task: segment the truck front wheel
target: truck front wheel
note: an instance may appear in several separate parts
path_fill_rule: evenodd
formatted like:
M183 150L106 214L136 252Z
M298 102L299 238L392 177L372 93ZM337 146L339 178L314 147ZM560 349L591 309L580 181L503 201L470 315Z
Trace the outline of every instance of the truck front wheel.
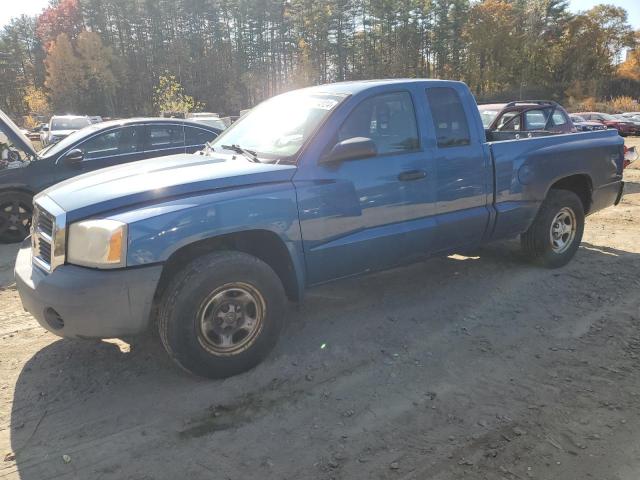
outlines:
M527 231L521 235L521 243L524 253L531 259L548 268L558 268L568 263L576 253L582 238L584 230L584 209L580 199L574 192L559 189L549 191L533 223Z
M219 251L197 258L182 269L171 281L162 298L159 311L158 328L163 345L173 360L184 369L195 374L211 378L223 378L243 372L257 365L271 350L275 345L283 325L285 298L284 290L279 278L268 265L257 258L241 252L229 251Z

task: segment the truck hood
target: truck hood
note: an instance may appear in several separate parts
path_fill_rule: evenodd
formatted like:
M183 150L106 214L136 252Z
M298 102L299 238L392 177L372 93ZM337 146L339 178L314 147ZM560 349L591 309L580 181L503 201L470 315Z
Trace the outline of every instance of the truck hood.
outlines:
M168 198L209 192L215 190L242 187L254 184L276 183L290 180L297 168L293 165L281 165L251 162L240 155L215 154L211 156L195 154L181 154L171 156L154 158L111 167L78 176L50 187L37 196L36 200L41 196L46 195L66 211L68 220L74 220L126 207L131 207L144 202L154 202Z
M37 158L37 154L30 140L26 137L15 123L0 109L0 129L6 134L8 138L15 147L32 156Z

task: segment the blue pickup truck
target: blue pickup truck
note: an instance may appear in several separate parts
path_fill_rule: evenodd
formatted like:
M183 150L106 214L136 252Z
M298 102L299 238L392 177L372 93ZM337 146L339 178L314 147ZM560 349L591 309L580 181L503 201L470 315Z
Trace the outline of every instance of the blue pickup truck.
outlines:
M613 130L487 143L476 103L467 86L460 82L417 79L350 82L313 87L279 95L257 106L198 154L169 156L107 168L62 182L35 196L32 234L20 250L14 273L23 305L48 330L63 337L98 338L128 336L156 328L169 355L186 370L208 377L224 377L244 371L259 363L275 345L282 326L287 300L300 301L306 288L340 278L385 269L437 255L463 251L494 240L520 236L524 252L537 263L550 268L564 266L576 252L582 238L585 216L619 202L623 191L623 141Z

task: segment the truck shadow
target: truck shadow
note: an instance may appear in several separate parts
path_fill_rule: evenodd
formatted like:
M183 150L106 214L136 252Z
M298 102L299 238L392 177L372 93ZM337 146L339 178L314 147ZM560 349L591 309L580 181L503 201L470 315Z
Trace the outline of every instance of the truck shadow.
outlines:
M298 384L298 389L310 388L304 378L322 361L318 354L321 343L331 345L342 362L350 363L347 353L355 340L381 347L407 342L406 336L395 333L411 330L413 336L428 335L429 329L452 323L473 310L487 291L500 292L506 296L535 282L547 282L559 276L583 278L609 271L600 281L611 292L624 292L625 284L616 277L616 268L632 263L640 268L640 254L585 243L571 264L560 270L545 270L523 263L515 242L502 242L465 255L455 255L364 277L345 280L311 290L305 303L291 313L291 319L275 352L261 365L252 371L223 381L208 381L185 374L170 362L156 338L145 337L132 343L58 340L41 349L26 362L16 382L9 425L11 448L15 455L16 476L24 480L51 478L128 478L126 467L128 456L120 463L124 470L110 466L120 441L127 443L127 451L136 447L145 456L149 448L170 449L167 432L186 424L193 413L253 392L257 395L275 379ZM426 323L427 329L413 329L416 322ZM585 273L585 265L589 266L592 273ZM455 292L469 292L463 297Z
M624 190L625 194L631 194L640 193L640 183L632 181L625 180L625 185Z

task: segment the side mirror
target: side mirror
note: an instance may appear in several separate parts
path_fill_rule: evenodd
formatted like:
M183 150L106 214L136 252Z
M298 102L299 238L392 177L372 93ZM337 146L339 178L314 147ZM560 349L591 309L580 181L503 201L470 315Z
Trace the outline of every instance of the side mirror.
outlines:
M70 168L80 168L80 164L81 164L84 158L84 154L82 150L78 149L73 149L65 154L63 158L63 164Z
M49 127L47 126L43 126L41 129L41 131L46 132L50 131L49 130Z
M338 143L332 148L330 152L321 159L321 163L329 163L372 157L377 155L377 148L372 139L364 137L354 137L342 141Z

